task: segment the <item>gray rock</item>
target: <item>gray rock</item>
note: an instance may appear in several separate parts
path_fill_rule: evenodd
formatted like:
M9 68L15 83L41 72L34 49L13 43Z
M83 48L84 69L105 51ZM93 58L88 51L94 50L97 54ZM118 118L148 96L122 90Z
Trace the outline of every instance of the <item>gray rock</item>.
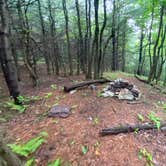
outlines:
M123 90L122 88L119 94L118 97L120 100L134 100L134 95L133 97L132 91L131 93L128 89L124 88Z
M166 126L162 127L161 126L161 131L166 132Z
M109 91L104 91L106 92L103 92L101 96L104 97L113 97L115 94L113 92Z
M49 117L54 117L67 118L71 113L71 108L66 106L58 105L57 106L53 106L50 110L48 114Z

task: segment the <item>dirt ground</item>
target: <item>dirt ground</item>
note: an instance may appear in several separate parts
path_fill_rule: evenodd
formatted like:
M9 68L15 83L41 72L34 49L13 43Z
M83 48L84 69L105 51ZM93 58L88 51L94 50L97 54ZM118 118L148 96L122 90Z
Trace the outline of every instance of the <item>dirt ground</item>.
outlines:
M64 93L62 87L76 82L84 80L84 76L61 77L51 76L47 76L47 74L42 74L40 77L41 79L39 88L33 88L29 79L28 78L28 74L24 73L22 81L20 84L23 95L30 96L34 95L43 96L47 93L52 92L53 94L50 98L32 103L28 108L25 113L15 115L14 117L15 112L11 112L12 118L7 122L0 123L0 128L5 128L10 143L18 142L19 143L25 142L34 137L42 131L46 131L48 134L47 142L42 145L34 154L38 166L46 166L49 161L59 158L64 161L62 165L83 166L143 166L147 164L145 158L139 159L138 154L141 148L146 148L153 156L154 165L160 166L164 166L166 162L166 133L154 130L142 131L135 133L120 134L112 136L107 136L103 137L99 136L99 131L106 127L116 126L120 124L133 124L142 123L138 120L137 113L144 115L146 123L150 121L147 117L150 112L154 111L162 120L166 120L166 114L158 104L159 101L164 101L166 104L166 97L150 87L132 77L121 74L119 74L119 77L124 78L130 81L138 87L142 93L141 102L140 104L128 104L127 101L120 101L115 98L107 98L97 97L97 95L107 84L97 86L97 90L93 91L87 87L78 91L74 94ZM69 117L64 119L60 118L48 118L45 114L49 109L52 106L56 103L72 107L73 105L72 113ZM7 99L4 97L7 96L6 91L7 91L1 74L0 84L1 102ZM81 146L87 146L89 151L85 154L82 154ZM56 84L58 88L54 91L51 87L52 84ZM0 115L4 114L3 110Z

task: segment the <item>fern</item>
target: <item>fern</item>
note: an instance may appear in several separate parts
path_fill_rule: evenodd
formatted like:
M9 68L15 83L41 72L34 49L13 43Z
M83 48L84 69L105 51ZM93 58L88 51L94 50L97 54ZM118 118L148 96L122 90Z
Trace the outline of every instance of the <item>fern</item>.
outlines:
M12 144L8 144L8 145L12 150L14 152L21 156L27 157L34 152L39 148L41 144L45 142L45 141L44 137L47 135L44 135L43 133L41 134L37 137L32 139L26 143L22 145Z
M151 112L148 117L152 122L156 124L158 131L160 128L161 124L160 120L161 121L159 117L156 116L154 112Z
M47 166L61 166L61 161L62 160L58 159L54 161L53 162L48 164Z
M6 107L11 109L12 110L16 110L20 112L21 113L25 112L25 111L27 107L27 105L18 105L12 102L6 102Z
M25 164L25 166L34 166L35 164L35 158L32 158L28 160Z

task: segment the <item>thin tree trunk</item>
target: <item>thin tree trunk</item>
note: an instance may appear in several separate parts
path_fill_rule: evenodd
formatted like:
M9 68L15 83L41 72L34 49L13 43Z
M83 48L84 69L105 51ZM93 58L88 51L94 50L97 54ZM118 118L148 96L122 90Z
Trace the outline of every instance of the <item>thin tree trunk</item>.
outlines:
M139 60L138 64L137 75L141 75L142 74L141 71L141 67L143 55L142 52L143 54L143 47L144 33L143 28L141 28L141 33L140 42L139 55Z
M80 62L82 71L85 73L85 60L83 46L83 40L82 29L81 25L80 16L79 4L78 0L75 0L76 9L77 13L77 21L79 36L79 50Z
M37 0L38 4L38 9L40 20L41 27L42 33L42 39L43 53L43 57L44 57L47 68L47 72L49 76L50 74L50 65L48 53L46 49L47 48L46 37L45 27L42 13L41 4L40 0Z
M154 80L155 78L155 76L157 68L158 61L157 50L157 45L158 47L160 37L163 24L164 7L163 5L161 8L160 17L160 19L158 31L157 37L153 50L153 59L152 64L149 75L148 80L148 82L150 82Z
M94 59L94 79L98 78L99 76L98 69L98 65L99 49L99 27L98 14L99 4L99 0L94 0L95 16L95 34L93 44L93 49L92 47L93 53L92 52Z
M101 69L102 63L103 59L102 61L103 57L103 36L104 30L106 26L107 22L107 17L106 4L106 0L103 0L103 4L104 14L104 19L102 27L100 33L100 37L99 48L100 46L99 52L98 67L98 72L101 77L102 74L102 70Z
M70 47L71 47L70 44L69 32L69 28L68 21L69 21L68 16L68 12L66 6L66 0L62 0L63 10L65 18L65 29L67 41L67 49L68 53L69 65L70 73L68 74L72 75L73 73L73 68L72 59Z

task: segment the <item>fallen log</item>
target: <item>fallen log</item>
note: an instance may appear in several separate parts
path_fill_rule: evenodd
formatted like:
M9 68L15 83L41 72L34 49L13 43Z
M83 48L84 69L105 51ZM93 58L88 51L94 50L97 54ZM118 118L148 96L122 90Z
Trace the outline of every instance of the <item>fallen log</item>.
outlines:
M141 82L146 83L144 84L154 85L150 83L149 84L148 80L141 79L138 75L135 75L135 78Z
M68 86L64 86L64 92L69 92L76 89L83 87L88 86L92 84L101 84L109 82L111 82L111 80L105 79L101 79L99 80L92 80L79 83L74 85Z
M110 128L106 128L101 130L99 133L101 136L111 135L115 135L121 133L126 133L138 131L143 130L157 129L157 126L154 124L144 123L146 124L127 125L122 125ZM161 123L160 129L162 130L160 131L165 131L166 123Z
M146 80L142 79L136 75L135 74L135 78L141 82L143 82L143 83L151 85L153 88L160 91L160 93L165 94L166 94L166 93L165 89L164 91L163 88L156 85L152 83L150 83Z

